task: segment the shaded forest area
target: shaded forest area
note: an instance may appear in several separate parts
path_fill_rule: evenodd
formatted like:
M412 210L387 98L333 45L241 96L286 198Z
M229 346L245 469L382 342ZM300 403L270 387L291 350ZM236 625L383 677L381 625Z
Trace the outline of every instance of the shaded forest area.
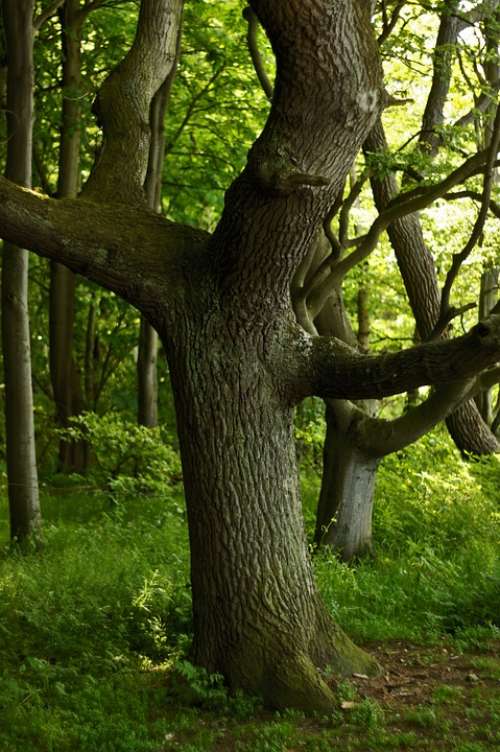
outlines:
M485 752L500 743L500 568L499 564L500 310L499 295L500 3L482 1L240 0L0 0L0 194L2 366L0 397L5 416L0 433L0 746L5 752L67 750L123 752L221 750L262 752L413 749Z

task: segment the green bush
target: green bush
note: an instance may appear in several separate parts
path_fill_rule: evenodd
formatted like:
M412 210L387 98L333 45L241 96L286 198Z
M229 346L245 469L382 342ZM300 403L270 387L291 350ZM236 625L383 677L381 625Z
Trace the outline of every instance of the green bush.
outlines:
M168 486L177 483L181 478L181 467L179 455L162 435L159 428L146 428L124 418L118 413L110 412L102 416L88 412L71 419L71 427L58 431L61 437L76 440L85 440L90 446L93 453L93 461L90 472L90 477L101 486L106 486L113 495L120 498L129 497L138 494L163 494Z

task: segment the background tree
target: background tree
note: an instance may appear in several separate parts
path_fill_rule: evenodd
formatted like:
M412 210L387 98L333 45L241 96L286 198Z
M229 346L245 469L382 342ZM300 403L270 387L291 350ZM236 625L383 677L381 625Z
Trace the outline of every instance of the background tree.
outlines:
M12 538L23 541L37 531L41 523L34 433L28 301L28 253L8 241L4 245L2 263L2 342L4 370L7 470L11 533ZM2 6L7 72L6 88L7 152L5 174L8 179L24 186L31 186L31 166L33 111L33 22L34 4L32 0L17 2L5 0Z

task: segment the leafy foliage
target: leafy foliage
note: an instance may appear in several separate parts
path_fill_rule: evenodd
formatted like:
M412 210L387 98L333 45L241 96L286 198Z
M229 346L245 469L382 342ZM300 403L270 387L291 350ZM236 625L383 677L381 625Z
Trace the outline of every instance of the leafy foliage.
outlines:
M94 413L85 413L72 419L70 428L58 431L60 435L72 440L85 440L91 447L95 460L89 478L94 480L99 486L107 486L112 494L119 498L141 494L162 494L168 491L169 486L179 481L182 477L179 456L169 443L164 440L159 429L150 429L126 420L117 413L110 412L100 417Z

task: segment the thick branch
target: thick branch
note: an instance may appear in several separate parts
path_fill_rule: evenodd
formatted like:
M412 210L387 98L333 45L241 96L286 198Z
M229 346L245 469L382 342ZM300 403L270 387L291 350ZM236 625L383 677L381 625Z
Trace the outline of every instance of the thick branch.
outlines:
M356 445L362 448L364 452L372 456L381 457L401 449L416 441L438 423L443 420L461 404L472 396L480 388L481 378L477 377L460 382L454 382L442 385L432 393L424 402L410 409L403 415L393 420L384 420L370 417L363 413L355 421L353 430L356 436Z
M465 380L500 362L500 315L494 314L474 327L468 334L452 340L429 343L395 353L362 356L355 354L336 338L330 337L308 338L308 345L304 343L305 333L295 343L299 367L295 374L296 386L300 396L316 395L325 398L343 398L352 399L379 398L408 391L424 385L437 385Z
M183 267L189 268L191 253L198 251L208 238L207 234L190 227L173 223L147 210L93 203L82 199L51 199L29 190L19 187L0 177L0 237L33 251L42 256L64 264L73 271L82 275L115 292L125 299L148 313L155 300L165 300L179 282Z
M84 196L116 203L138 204L144 202L143 187L148 163L150 138L149 117L151 104L154 96L168 75L176 59L176 50L183 0L142 0L136 36L132 47L120 64L108 77L101 88L95 108L104 136L101 154L84 190Z

